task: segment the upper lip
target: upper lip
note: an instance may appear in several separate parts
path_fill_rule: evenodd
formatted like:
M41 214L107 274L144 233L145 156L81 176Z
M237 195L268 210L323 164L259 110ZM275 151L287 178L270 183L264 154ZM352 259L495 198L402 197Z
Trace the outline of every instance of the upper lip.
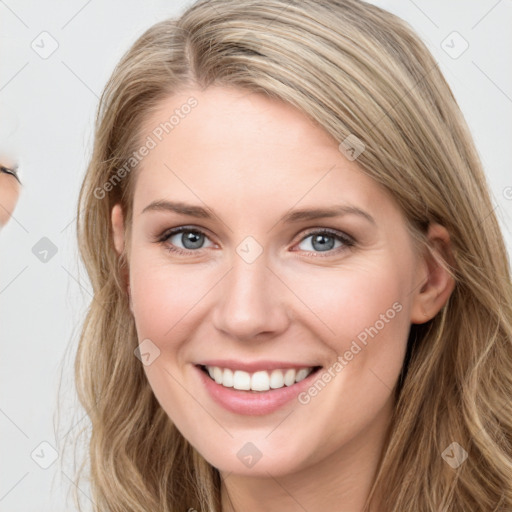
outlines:
M315 368L321 366L316 364L306 364L302 363L273 361L268 360L247 362L232 360L224 360L217 359L213 360L206 360L196 363L197 366L204 366L217 367L234 370L240 370L252 373L259 371L279 369L288 369Z

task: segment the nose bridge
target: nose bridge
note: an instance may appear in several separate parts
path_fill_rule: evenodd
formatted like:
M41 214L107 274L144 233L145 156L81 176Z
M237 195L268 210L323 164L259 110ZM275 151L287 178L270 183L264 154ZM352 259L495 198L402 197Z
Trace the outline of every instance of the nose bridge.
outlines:
M287 314L282 298L283 290L279 288L279 284L267 266L267 259L263 253L252 260L237 252L233 254L231 270L222 282L220 290L220 297L215 309L214 321L216 328L234 337L249 340L259 334L276 334L286 328L287 322Z

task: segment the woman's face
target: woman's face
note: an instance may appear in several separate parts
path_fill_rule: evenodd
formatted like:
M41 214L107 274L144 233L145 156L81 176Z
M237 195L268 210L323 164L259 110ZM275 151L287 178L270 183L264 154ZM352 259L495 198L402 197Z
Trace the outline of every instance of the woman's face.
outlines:
M0 169L0 228L2 228L9 220L16 205L20 191L20 183L10 171L11 167L5 164L1 164L3 169Z
M254 475L282 475L311 466L328 458L344 458L361 454L365 444L383 437L393 406L393 391L402 366L411 322L425 322L418 299L428 268L416 253L402 213L390 195L345 156L334 139L289 105L238 89L210 88L203 92L194 90L168 98L147 122L146 147L134 191L132 231L128 249L130 296L146 375L158 401L179 430L211 464L223 471ZM120 252L124 243L122 212L116 205L112 216L116 247ZM198 103L192 108L183 107L192 95ZM164 125L175 114L174 126Z

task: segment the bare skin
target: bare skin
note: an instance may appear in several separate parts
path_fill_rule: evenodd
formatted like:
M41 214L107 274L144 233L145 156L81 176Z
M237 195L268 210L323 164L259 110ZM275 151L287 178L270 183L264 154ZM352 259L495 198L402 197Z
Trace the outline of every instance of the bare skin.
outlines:
M11 173L14 166L12 162L4 158L0 160L0 228L2 228L9 220L18 200L21 186L17 178Z
M293 107L246 91L214 87L205 91L193 90L166 99L147 122L147 135L193 94L199 105L156 145L143 160L135 188L130 239L126 237L123 212L118 204L111 211L116 250L121 253L126 245L129 267L130 302L140 342L148 338L161 352L151 365L143 367L156 398L180 431L208 462L220 470L222 478L222 504L224 512L361 511L374 479L394 404L392 396L403 363L410 323L423 323L436 315L453 291L454 282L433 257L418 253L406 228L405 218L392 197L339 151L337 142ZM347 363L324 388L305 403L294 399L269 414L250 415L231 412L211 399L196 364L207 359L232 359L245 362L260 361L296 362L331 370L339 355ZM283 217L294 210L337 206L351 207L343 215L286 221ZM180 201L215 213L210 219L147 206L156 201ZM432 224L428 236L441 257L449 252L450 237L443 227ZM372 325L378 332L349 360L345 355L359 335ZM251 442L263 456L250 468L237 454ZM185 232L161 238L170 228L188 226L197 245L191 246ZM263 251L250 264L239 249L256 256L260 247ZM331 229L322 238L321 229Z

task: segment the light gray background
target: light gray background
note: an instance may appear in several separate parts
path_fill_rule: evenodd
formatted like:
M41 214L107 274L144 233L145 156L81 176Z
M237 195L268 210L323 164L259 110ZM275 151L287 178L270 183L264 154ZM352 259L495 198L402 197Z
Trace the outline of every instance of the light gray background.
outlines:
M99 94L123 51L151 24L180 13L188 1L85 0L33 2L26 0L0 0L0 151L11 153L20 163L23 188L15 215L0 235L0 320L1 346L0 369L0 510L12 512L75 510L66 495L71 485L72 466L57 453L58 459L47 470L39 466L52 462L52 447L57 448L87 422L82 411L73 413L72 363L79 326L90 298L90 286L78 262L74 222L78 191L92 144L92 124ZM512 56L512 0L377 0L373 2L406 19L428 44L452 88L468 122L484 164L509 250L512 246ZM31 250L45 236L55 245L57 252L44 263ZM61 369L64 369L64 400L60 424L56 415L57 390ZM457 31L470 46L459 58L452 58L462 47L463 41L451 32ZM58 43L58 48L47 59L39 55Z

